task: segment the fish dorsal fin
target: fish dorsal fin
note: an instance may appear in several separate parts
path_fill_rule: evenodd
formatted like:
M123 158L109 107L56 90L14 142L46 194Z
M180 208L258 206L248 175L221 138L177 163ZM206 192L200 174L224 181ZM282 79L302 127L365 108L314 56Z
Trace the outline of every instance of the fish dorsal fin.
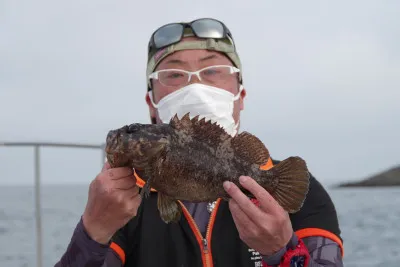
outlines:
M204 142L213 147L217 147L224 141L232 137L224 130L224 129L215 122L214 123L210 120L206 121L205 118L199 119L199 116L195 116L191 120L188 112L180 120L176 115L171 119L170 124L176 131L181 132L199 141Z
M191 119L190 121L189 113L186 113L180 120L177 115L177 113L170 121L170 126L176 130L181 131L189 131L191 127L192 123Z
M261 165L265 164L268 160L270 156L268 149L265 146L257 137L247 132L243 132L232 138L231 143L236 155L246 161L256 164Z

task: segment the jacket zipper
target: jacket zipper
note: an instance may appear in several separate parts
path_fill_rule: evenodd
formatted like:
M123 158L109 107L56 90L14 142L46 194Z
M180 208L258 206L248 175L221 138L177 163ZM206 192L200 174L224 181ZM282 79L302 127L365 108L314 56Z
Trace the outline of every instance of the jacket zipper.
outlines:
M212 260L212 255L210 250L211 238L211 232L215 218L217 210L219 205L220 199L218 199L214 209L211 213L206 232L206 237L203 237L196 223L193 218L184 205L184 204L179 201L184 211L185 217L189 220L190 224L191 227L199 243L202 254L202 258L203 266L209 267L213 267L212 261L210 261L210 259Z
M206 255L208 252L208 242L206 238L203 238L203 251Z

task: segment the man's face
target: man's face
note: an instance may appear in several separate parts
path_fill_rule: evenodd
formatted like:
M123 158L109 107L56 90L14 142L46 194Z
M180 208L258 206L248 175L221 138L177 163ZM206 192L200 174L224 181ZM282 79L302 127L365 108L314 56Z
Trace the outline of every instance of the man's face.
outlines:
M200 50L183 50L175 52L169 55L160 62L155 70L172 69L181 69L189 71L195 71L209 66L218 65L226 65L233 66L233 65L229 58L223 54L214 51ZM154 102L157 103L165 96L181 88L183 86L177 87L173 87L165 86L157 80L152 80L152 90L148 93L152 93ZM221 83L218 87L228 91L235 95L239 92L240 82L239 84L238 75L233 74L231 78ZM239 119L240 111L244 109L243 100L246 94L245 90L243 89L240 97L234 104L233 117L236 123ZM155 118L157 123L161 123L156 109L151 104L148 94L146 94L146 101L149 107L150 117ZM192 75L191 79L188 84L195 83L201 83L196 75ZM194 39L194 37L189 37L184 39L187 40Z

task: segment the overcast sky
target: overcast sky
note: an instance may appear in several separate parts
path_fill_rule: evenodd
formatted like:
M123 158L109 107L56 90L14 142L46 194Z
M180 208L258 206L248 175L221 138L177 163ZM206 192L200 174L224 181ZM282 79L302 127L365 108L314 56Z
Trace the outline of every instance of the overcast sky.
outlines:
M201 17L213 17L224 21L233 33L243 65L245 87L248 92L242 117L242 129L255 134L267 145L273 157L282 159L296 154L307 160L310 170L324 185L346 180L360 179L400 163L400 30L400 1L294 1L289 4L276 1L139 1L25 1L1 0L0 6L0 141L39 141L72 142L99 144L104 142L108 130L134 122L149 122L148 111L144 98L147 41L153 30L165 23L195 19ZM101 152L97 151L46 148L42 150L42 178L45 183L89 183L101 168ZM0 184L33 183L33 153L31 148L0 148Z

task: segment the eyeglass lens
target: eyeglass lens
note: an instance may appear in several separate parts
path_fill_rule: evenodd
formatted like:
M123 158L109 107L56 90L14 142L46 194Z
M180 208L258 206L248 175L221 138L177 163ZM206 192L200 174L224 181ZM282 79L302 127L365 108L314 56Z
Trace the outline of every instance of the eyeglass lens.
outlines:
M172 43L178 42L181 38L183 30L183 25L179 24L171 24L163 27L158 30L154 35L154 42L157 48L160 48L168 45Z
M196 33L198 37L205 38L222 38L224 33L224 29L220 22L214 20L208 19L201 19L203 20L198 20L193 22L191 26L192 26L192 28Z

